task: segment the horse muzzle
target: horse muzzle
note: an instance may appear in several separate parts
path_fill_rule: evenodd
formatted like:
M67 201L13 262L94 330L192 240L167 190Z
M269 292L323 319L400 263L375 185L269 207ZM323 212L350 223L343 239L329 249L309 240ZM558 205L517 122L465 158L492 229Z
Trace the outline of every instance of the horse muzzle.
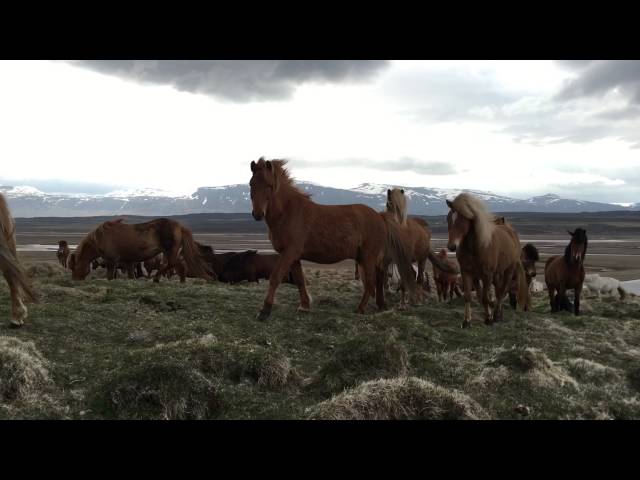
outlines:
M254 210L252 210L252 214L253 218L257 221L261 221L263 219L264 215L262 212L258 213Z
M454 252L456 252L457 246L454 242L453 244L448 244L448 247L449 251Z

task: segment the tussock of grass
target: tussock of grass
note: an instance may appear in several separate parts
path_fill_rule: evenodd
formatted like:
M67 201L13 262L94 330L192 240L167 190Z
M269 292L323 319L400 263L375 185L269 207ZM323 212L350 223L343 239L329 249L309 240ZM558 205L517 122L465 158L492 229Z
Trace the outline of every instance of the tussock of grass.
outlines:
M102 385L94 400L102 407L108 417L123 419L178 420L189 419L193 420L213 418L220 408L220 402L214 384L199 371L184 362L171 357L155 358L153 363L142 362L116 372Z
M544 352L535 348L514 346L512 349L501 349L497 355L493 363L497 365L502 365L516 372L523 374L534 384L541 387L545 387L558 385L562 386L567 385L577 386L577 382L561 367L553 363Z
M36 263L31 263L26 265L26 271L27 275L31 278L45 277L45 278L64 275L70 275L70 271L65 269L60 264L48 262L40 262Z
M395 420L416 419L429 420L474 419L489 419L488 414L477 402L465 394L438 386L428 381L414 377L402 377L404 378L384 379L365 382L315 406L308 418L330 420Z
M49 390L53 383L49 373L49 364L32 342L24 342L16 338L8 337L0 337L0 399L3 403L16 402L30 402L37 401L39 397L45 390Z
M597 384L611 383L619 380L620 376L619 370L606 366L594 361L582 358L574 358L567 361L569 370L575 378L582 382L589 382Z
M396 340L395 336L392 331L390 334L366 333L345 342L337 346L332 357L320 369L312 381L312 385L328 393L333 393L354 385L362 380L385 377L393 377L406 375L409 368L409 358L406 348Z

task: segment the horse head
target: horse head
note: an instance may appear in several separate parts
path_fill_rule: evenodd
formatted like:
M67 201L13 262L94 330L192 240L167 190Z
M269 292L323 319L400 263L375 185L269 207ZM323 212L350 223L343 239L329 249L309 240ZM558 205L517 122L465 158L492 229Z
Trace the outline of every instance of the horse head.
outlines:
M580 264L583 262L586 255L588 242L586 230L577 227L574 232L568 231L571 236L571 240L569 244L565 249L565 259L569 265L574 262Z
M472 221L461 214L455 209L453 202L446 200L447 205L450 209L450 210L447 216L448 232L448 249L453 252L455 252L460 243L469 232L472 225Z
M251 161L251 170L253 174L250 181L250 193L252 204L252 214L255 220L259 221L266 216L268 206L271 199L278 188L278 181L274 165L271 161L265 161L263 156L257 162Z

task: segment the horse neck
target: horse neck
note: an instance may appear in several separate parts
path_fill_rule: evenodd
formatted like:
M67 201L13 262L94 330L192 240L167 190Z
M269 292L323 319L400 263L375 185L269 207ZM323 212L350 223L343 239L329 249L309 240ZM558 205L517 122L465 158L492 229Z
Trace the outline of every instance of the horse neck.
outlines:
M473 223L467 234L460 243L460 247L466 252L471 253L477 256L479 252L487 248L480 245L479 239L476 233L475 229L475 225Z
M300 205L301 202L311 201L302 194L294 191L288 185L281 185L281 186L276 193L270 200L267 207L267 211L265 217L265 221L270 228L277 226L282 220L290 215L293 208Z

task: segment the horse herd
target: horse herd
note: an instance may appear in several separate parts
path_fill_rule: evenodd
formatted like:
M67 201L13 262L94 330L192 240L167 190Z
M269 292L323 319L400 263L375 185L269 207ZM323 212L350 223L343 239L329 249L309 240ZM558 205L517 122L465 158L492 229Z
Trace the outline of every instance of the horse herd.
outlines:
M401 296L400 308L406 309L409 295L413 304L424 302L424 291L431 289L426 271L427 259L432 263L438 298L444 300L454 294L464 296L465 306L462 328L471 326L471 298L474 290L484 310L485 324L491 324L503 318L502 303L508 294L511 306L525 311L530 309L530 284L536 274L535 263L540 259L536 248L530 244L521 247L518 234L505 218L490 214L481 200L468 193L462 193L452 200L447 200L448 249L456 254L457 265L449 259L444 248L437 255L431 248L431 232L427 222L407 215L407 199L402 189L387 190L386 211L379 212L365 205L319 205L295 186L285 166L287 161L261 159L251 162L250 192L253 218L267 223L269 238L277 254L265 255L252 251L216 254L212 247L196 242L190 230L175 220L162 218L139 224L125 224L122 219L106 221L85 236L72 254L66 241L60 241L57 257L63 266L70 269L73 280L83 281L93 268L106 268L108 279L116 278L119 270L132 278L145 276L157 282L164 276L178 275L181 282L190 277L234 283L244 280L268 279L268 291L256 319L263 321L270 317L278 286L285 281L296 286L300 295L299 311L310 311L311 301L301 264L301 260L330 265L350 258L356 262L355 277L362 282L363 292L355 312L363 314L372 297L379 309L387 308L385 297L390 267L397 271ZM551 256L545 263L545 277L552 312L571 308L577 316L580 311L580 295L585 277L584 262L587 249L587 236L584 228L573 231L563 256ZM11 325L22 326L27 316L25 301L36 301L36 295L18 261L15 245L15 226L4 198L0 194L0 266L9 285L12 304ZM566 295L571 288L574 292L573 306Z

